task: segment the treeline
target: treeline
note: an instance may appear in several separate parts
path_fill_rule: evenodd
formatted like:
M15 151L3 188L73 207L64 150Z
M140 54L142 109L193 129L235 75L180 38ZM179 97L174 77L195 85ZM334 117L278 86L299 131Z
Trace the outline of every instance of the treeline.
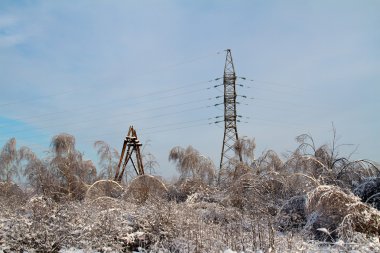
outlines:
M44 158L39 158L27 147L16 148L16 139L11 139L1 148L0 161L1 198L3 202L17 209L37 196L61 205L72 203L99 203L104 208L115 208L116 202L119 209L130 212L127 202L136 207L133 212L142 208L147 212L140 217L152 212L155 221L145 221L134 228L133 233L145 233L149 240L144 242L144 248L175 247L173 243L186 237L187 246L196 251L221 249L228 247L237 250L243 250L251 246L252 250L263 249L276 249L276 242L282 241L275 236L280 232L284 237L297 235L305 241L314 240L329 242L343 242L350 247L360 238L377 238L380 232L380 170L376 163L366 160L353 160L349 156L341 155L334 130L333 139L331 145L316 146L313 137L304 133L296 138L298 146L294 151L280 156L271 149L257 157L255 153L256 145L254 139L243 137L234 146L235 156L223 170L217 170L211 159L203 155L193 147L175 147L170 150L168 159L175 164L179 177L169 182L161 178L148 176L128 176L128 180L119 184L112 181L119 158L118 152L103 141L99 141L94 144L99 156L99 163L96 167L92 161L85 160L75 146L75 138L67 134L61 134L53 137L49 150ZM152 171L159 165L152 154L144 152L143 160L147 171ZM27 187L23 190L15 184L19 179L24 180ZM209 231L209 235L195 231L197 227ZM206 240L218 242L219 248L215 248ZM185 226L189 234L182 233L181 226ZM192 215L186 216L186 210L190 210ZM123 240L116 235L117 243ZM224 237L234 238L231 242ZM233 225L235 233L230 234ZM153 211L162 209L162 213ZM238 238L247 238L241 242Z

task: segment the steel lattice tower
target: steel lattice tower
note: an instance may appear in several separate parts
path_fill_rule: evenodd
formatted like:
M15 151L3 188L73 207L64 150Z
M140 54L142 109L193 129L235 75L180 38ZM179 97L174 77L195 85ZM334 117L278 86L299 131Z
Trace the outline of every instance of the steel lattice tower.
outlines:
M238 139L237 124L237 120L236 99L237 95L236 90L236 76L232 57L230 49L227 49L226 59L225 63L223 80L224 90L224 134L222 150L221 155L220 165L220 169L218 177L218 183L220 183L221 175L227 170L230 165L230 160L235 156L234 145ZM242 161L241 153L239 155L239 160Z

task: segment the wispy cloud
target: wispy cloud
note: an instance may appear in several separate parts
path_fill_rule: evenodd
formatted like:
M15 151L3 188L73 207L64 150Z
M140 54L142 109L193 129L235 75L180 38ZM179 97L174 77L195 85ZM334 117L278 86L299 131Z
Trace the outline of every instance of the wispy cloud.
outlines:
M17 45L24 42L27 38L28 37L26 33L20 30L20 20L17 16L13 15L0 15L0 47L9 47Z
M17 45L22 43L26 40L27 36L20 34L16 34L4 35L0 34L0 47L9 47Z
M16 16L10 15L0 15L0 29L3 29L11 26L17 23L17 19L18 20Z

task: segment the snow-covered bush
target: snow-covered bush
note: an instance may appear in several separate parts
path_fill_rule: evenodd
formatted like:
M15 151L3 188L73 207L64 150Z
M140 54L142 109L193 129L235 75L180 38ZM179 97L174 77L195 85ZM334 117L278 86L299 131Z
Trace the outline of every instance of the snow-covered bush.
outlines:
M263 175L256 175L252 173L249 173L242 176L227 190L228 204L246 211L254 213L259 213L275 215L281 206L285 196L286 190L286 186L281 180L281 178L271 174Z
M167 188L163 182L157 178L153 176L149 175L140 175L133 179L126 190L123 197L125 200L135 202L140 204L144 203L149 200L162 199L167 198L167 194L168 192Z
M16 150L14 141L9 142L3 150L2 163L8 165L1 170L1 178L13 178L19 171L24 172L27 183L27 193L9 180L0 183L0 252L70 252L74 250L85 252L128 252L132 251L153 252L310 252L327 251L336 252L356 250L366 252L380 252L379 234L380 230L380 213L369 205L378 205L378 167L366 161L350 161L336 152L336 145L316 147L309 134L298 137L300 145L296 151L283 159L271 149L256 159L253 153L255 146L254 140L244 139L235 145L236 156L232 161L231 166L222 176L218 186L213 163L190 146L185 149L178 147L171 150L170 160L175 162L181 178L170 185L150 175L138 176L127 184L104 179L104 174L97 175L92 163L83 159L82 154L75 149L75 140L72 135L61 134L53 138L51 149L46 158L40 160L27 148ZM100 153L105 155L101 166L108 178L112 178L115 165L114 151L100 142ZM17 161L20 157L24 159L19 168ZM352 194L352 189L362 200Z
M118 183L116 181L110 180L99 180L95 182L95 183L88 187L85 197L86 200L93 200L100 197L104 197L119 198L123 194L124 190L122 186Z
M362 201L371 205L379 210L380 210L380 177L374 178L369 177L371 178L366 178L363 182L354 189L353 193L359 197L360 197Z
M350 231L360 232L365 234L378 236L380 233L380 212L373 208L361 202L359 198L350 193L347 194L338 187L332 186L322 185L307 194L306 211L306 215L308 220L308 224L317 238L324 240L334 239L340 236L347 236ZM330 232L327 237L325 231L319 229L325 229Z
M286 201L284 205L280 209L276 219L278 227L282 231L287 231L291 230L299 231L305 226L306 222L306 214L305 210L306 204L306 195L301 195L299 196L295 196Z

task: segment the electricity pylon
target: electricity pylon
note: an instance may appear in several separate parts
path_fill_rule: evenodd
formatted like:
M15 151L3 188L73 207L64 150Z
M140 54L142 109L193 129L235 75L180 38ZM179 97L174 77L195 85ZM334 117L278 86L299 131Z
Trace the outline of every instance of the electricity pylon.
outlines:
M223 80L224 92L224 135L222 148L221 155L220 165L218 179L218 184L220 184L221 174L225 173L231 165L230 161L235 155L234 145L238 139L237 124L237 120L236 99L237 95L236 90L236 76L234 66L230 49L227 49L226 59L225 63ZM239 160L242 161L241 155L239 152Z
M122 150L120 158L116 172L114 180L120 182L121 182L124 172L128 162L131 161L137 175L144 175L144 170L143 166L141 153L140 148L142 145L138 139L137 136L135 129L131 125L128 132L128 133L124 141ZM134 163L132 157L132 153L135 152L136 154L137 169ZM126 154L122 168L122 171L120 172L121 165L123 160L126 148L127 146L127 150Z

